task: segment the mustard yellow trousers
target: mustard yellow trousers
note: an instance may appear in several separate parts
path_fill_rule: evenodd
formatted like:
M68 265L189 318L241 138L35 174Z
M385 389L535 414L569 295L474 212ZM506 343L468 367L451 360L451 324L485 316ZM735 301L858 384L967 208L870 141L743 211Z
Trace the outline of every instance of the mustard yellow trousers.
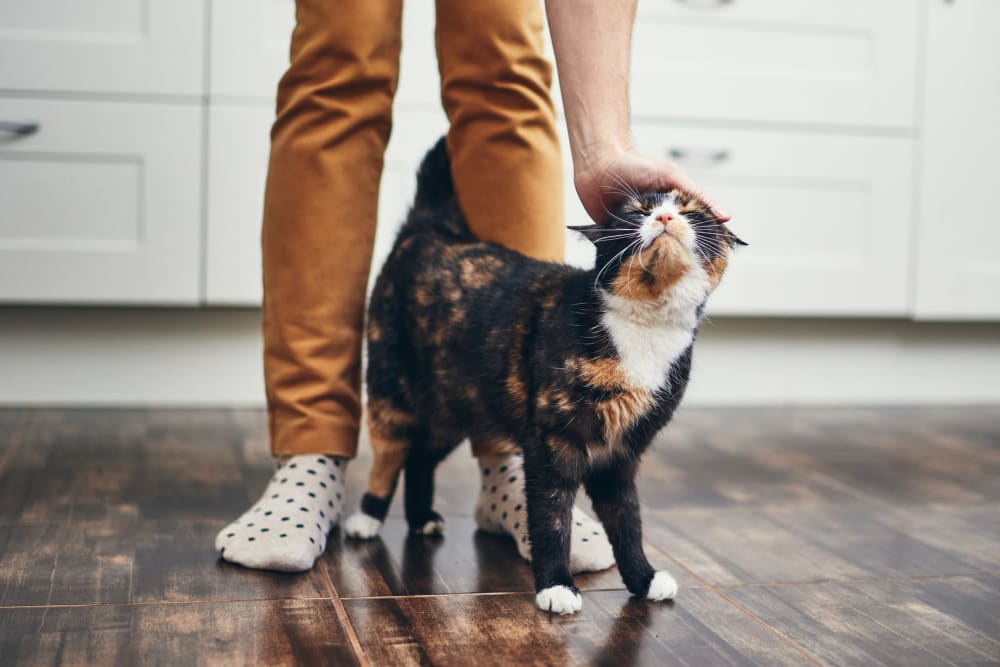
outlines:
M392 122L392 102L398 79L402 0L297 0L290 66L279 83L266 189L262 237L264 294L263 307L264 360L271 447L273 455L317 453L351 457L356 453L361 410L360 383L365 296L374 240L380 177ZM563 252L562 167L551 96L552 67L543 54L543 15L538 0L436 0L436 39L442 99L450 124L447 140L459 203L473 232L482 237L539 258L561 260ZM474 443L479 454L490 453L491 443Z

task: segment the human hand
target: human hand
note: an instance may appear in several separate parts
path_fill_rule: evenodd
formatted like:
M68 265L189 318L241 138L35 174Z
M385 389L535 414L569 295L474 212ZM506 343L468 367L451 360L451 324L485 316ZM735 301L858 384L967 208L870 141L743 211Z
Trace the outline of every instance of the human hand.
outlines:
M586 211L595 222L602 222L607 216L609 211L615 204L628 197L630 189L640 193L650 191L667 191L677 188L694 194L707 204L712 213L722 222L730 221L730 216L711 200L685 171L675 163L646 156L630 147L623 149L611 149L598 151L589 156L585 164L578 168L574 179L577 192Z

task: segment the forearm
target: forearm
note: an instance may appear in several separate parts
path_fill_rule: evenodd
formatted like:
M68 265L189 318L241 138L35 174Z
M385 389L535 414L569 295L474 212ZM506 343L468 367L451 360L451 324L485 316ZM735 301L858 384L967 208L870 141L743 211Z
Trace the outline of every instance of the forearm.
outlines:
M631 38L637 0L547 0L546 7L558 71L575 172L579 173L593 167L593 162L610 151L626 150L630 147L629 110L628 100Z

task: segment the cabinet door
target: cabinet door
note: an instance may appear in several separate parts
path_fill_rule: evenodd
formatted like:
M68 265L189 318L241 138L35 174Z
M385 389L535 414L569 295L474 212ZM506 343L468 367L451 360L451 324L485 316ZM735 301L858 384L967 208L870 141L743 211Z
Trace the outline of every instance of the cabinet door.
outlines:
M60 0L3 0L0 4L0 87L15 90L200 95L204 94L204 22L206 10L204 0L89 0L83 2Z
M779 0L730 1L722 0L659 0L640 3L633 41L632 109L639 116L725 119L816 124L910 127L914 120L919 4L910 0Z
M899 316L908 313L908 277L911 216L912 143L911 139L793 132L752 131L639 124L634 129L638 145L647 152L676 158L733 217L731 228L751 245L737 252L721 286L710 302L709 313L742 315L851 316Z
M922 131L919 190L919 231L915 310L918 319L1000 319L1000 229L994 213L1000 160L1000 4L994 0L928 0L929 13L925 81L923 88L924 127Z
M269 131L274 113L268 108L253 106L227 106L213 105L210 109L210 122L206 272L206 302L218 305L258 305L261 299L260 234L261 214L269 148ZM392 245L393 240L411 202L414 190L416 169L424 154L448 127L442 111L431 113L397 113L392 137L386 153L379 200L379 218L372 266L377 271Z
M294 0L214 0L212 6L211 94L222 103L250 99L271 101L275 95L277 83L288 65L290 37L295 24ZM397 104L438 107L438 75L434 47L434 4L424 2L406 2L404 6L403 33L403 50L401 56L401 78L396 97Z
M194 106L0 99L0 121L30 120L38 123L38 132L28 135L0 134L0 300L11 302L197 304L200 268L201 110Z

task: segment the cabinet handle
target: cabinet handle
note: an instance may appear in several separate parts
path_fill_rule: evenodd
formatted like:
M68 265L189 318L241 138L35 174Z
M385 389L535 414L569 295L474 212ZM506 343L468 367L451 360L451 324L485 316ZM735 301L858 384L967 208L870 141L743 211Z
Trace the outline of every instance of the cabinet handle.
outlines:
M678 3L692 7L707 8L718 7L733 4L736 0L676 0Z
M34 134L38 132L41 125L37 122L22 122L0 121L0 133L12 134L16 135L25 136Z
M717 164L727 161L731 156L730 150L724 149L712 149L690 148L677 147L669 148L666 152L668 157L673 160L680 162L695 163L710 163Z

